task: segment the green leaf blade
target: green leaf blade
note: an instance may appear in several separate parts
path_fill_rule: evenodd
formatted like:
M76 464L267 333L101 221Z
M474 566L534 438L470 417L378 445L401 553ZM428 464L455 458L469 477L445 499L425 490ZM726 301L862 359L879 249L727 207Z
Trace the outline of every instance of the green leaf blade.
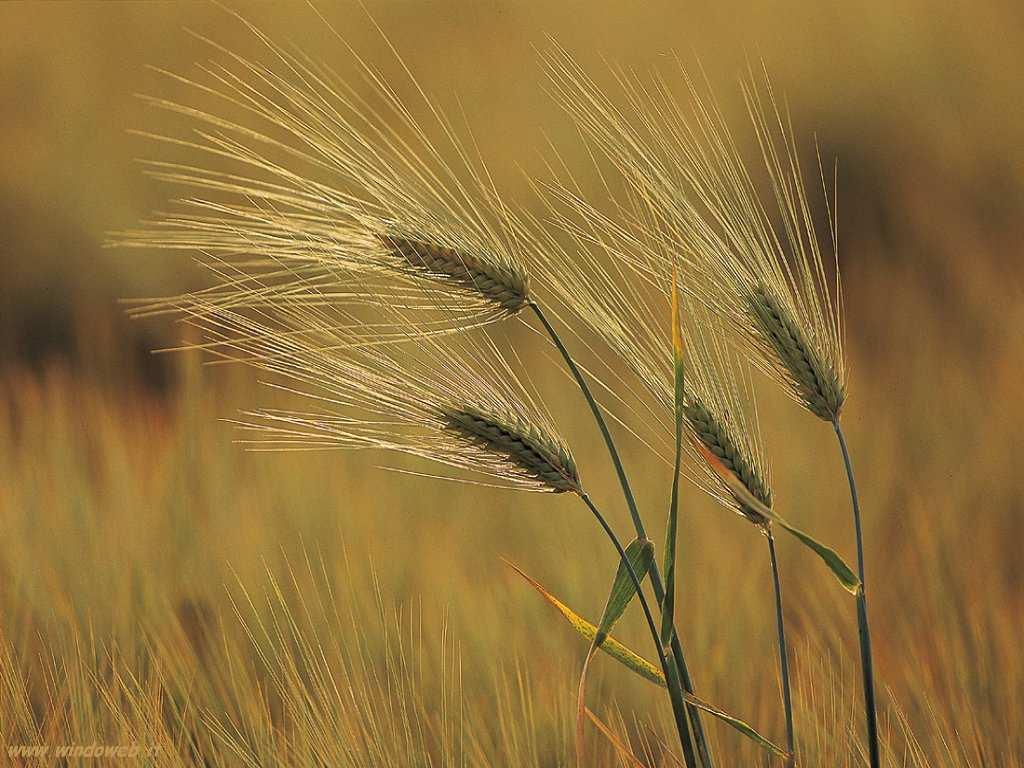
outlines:
M601 621L599 625L593 642L596 647L600 647L607 638L612 628L636 594L636 586L633 579L634 574L638 582L642 582L649 572L654 559L653 543L648 539L635 539L625 548L626 562L620 559L616 574ZM633 574L629 573L631 566Z
M725 712L691 694L684 693L684 699L690 704L720 720L757 743L764 748L782 757L789 757L789 753L783 748L766 738L744 721Z
M613 637L608 636L600 647L602 651L639 676L661 687L666 687L666 683L662 670L627 647ZM579 615L515 565L506 560L506 564L516 572L534 588L540 596L560 613L575 631L589 643L593 643L597 633L597 627Z
M853 595L857 595L862 587L859 579L850 567L836 551L818 541L808 534L793 526L781 518L775 516L774 520L785 530L792 535L817 554L844 588Z
M666 687L666 681L660 670L652 664L609 635L599 648L607 654L640 676L662 687ZM701 699L685 692L683 695L686 702L726 723L767 750L784 757L788 757L788 753L782 748L763 736L750 725ZM592 644L597 632L597 627L584 619L514 564L506 560L506 564L523 578L551 605L558 610L578 634Z

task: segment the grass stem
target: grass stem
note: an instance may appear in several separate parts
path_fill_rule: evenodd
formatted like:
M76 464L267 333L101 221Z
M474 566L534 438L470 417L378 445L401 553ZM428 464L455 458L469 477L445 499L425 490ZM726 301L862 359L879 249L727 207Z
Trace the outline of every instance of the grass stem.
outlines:
M833 424L840 446L850 489L855 528L858 574L861 584L860 590L857 596L857 612L863 681L869 756L871 768L881 768L880 753L878 736L876 703L871 642L867 610L862 528L859 500L851 461L846 441L838 419L834 419Z
M585 398L602 435L616 472L638 537L644 539L648 537L621 460L600 408L580 370L540 307L535 301L530 301L530 306L556 346ZM696 707L688 704L688 711L701 761L706 768L713 768L699 712ZM693 687L677 632L673 634L671 645L672 655L685 691L692 695ZM664 598L664 590L658 566L654 563L648 573L655 598L660 605Z
M581 498L590 510L616 549L631 578L653 639L668 691L684 757L687 768L695 768L696 762L687 719L687 706L683 698L680 681L668 659L661 641L659 630L636 573L620 541L600 511L586 494L581 494Z
M682 436L683 418L682 395L683 395L681 369L677 367L676 376L674 419L675 433L675 443L672 486L666 528L664 563L665 592L662 604L662 643L670 643L675 634L674 622L675 610L675 594L677 590L676 564L678 529L678 507L682 453Z
M774 585L781 678L784 709L786 721L787 737L787 748L791 757L786 765L795 766L795 736L793 719L791 689L789 670L788 649L785 633L781 584L776 552L774 537L770 527L765 532L767 537Z

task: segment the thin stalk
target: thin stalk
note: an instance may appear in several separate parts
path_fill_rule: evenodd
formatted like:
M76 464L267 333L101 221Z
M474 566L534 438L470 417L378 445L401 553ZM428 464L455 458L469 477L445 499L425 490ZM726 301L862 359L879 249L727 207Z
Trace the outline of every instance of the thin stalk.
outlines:
M592 500L584 493L580 497L593 514L616 549L631 578L653 639L668 691L684 757L687 768L696 768L696 760L691 742L686 712L687 706L683 698L680 682L672 666L669 662L660 638L659 631L638 577L620 541Z
M764 529L768 542L771 565L774 584L781 680L787 732L787 749L790 755L787 765L791 766L795 765L795 737L792 708L791 689L789 671L788 648L785 633L781 584L774 538L770 525Z
M530 305L560 353L585 398L602 435L620 483L637 536L643 539L648 538L626 474L617 450L600 408L584 378L565 346L537 303L531 300ZM699 710L691 705L687 705L688 711L701 760L705 768L713 768ZM671 647L673 659L686 692L692 695L694 690L677 633L673 632ZM654 562L648 574L655 598L660 605L664 598L664 590L658 565Z
M676 424L674 464L674 475L672 485L670 503L670 510L678 510L679 487L680 483L682 449L682 410L677 408ZM671 538L673 545L675 542L674 529ZM672 514L669 518L676 519L677 515Z
M854 520L857 555L858 574L861 584L857 599L857 608L866 719L870 764L871 768L881 768L878 734L873 662L867 607L865 573L861 516L858 495L851 461L845 438L837 417L833 424L840 445L850 489Z
M677 590L676 561L678 518L678 506L682 452L682 428L683 416L681 404L681 391L677 388L675 412L675 447L672 484L669 511L666 528L665 577L666 588L662 605L662 640L670 642L676 631L673 626L675 610L675 594Z
M567 349L537 303L532 301L530 305L564 359L571 373L585 398L604 439L616 472L638 537L647 538L643 523L624 468L602 413L585 380ZM660 601L663 597L655 596Z

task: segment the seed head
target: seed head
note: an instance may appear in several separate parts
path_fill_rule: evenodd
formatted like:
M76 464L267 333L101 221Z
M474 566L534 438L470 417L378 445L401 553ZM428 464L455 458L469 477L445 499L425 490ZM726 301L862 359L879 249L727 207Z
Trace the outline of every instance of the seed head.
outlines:
M372 329L372 344L407 340L411 328L437 335L482 326L508 317L523 308L529 295L523 253L531 247L518 219L499 198L487 169L423 92L410 103L398 97L399 90L356 57L353 62L360 75L379 91L368 98L328 68L271 41L268 36L247 24L263 54L251 60L210 42L222 61L201 67L194 79L163 72L184 94L179 101L148 97L147 102L185 123L167 134L147 136L172 153L185 153L186 160L161 155L145 163L151 175L177 189L175 206L139 228L113 235L113 244L141 248L186 250L202 260L215 276L215 283L197 294L138 302L136 313L168 312L189 316L212 307L247 313L263 321L298 304L320 310L322 323L335 328ZM423 322L386 327L373 313L395 305L418 315Z
M725 468L733 473L753 496L770 509L772 503L771 492L761 475L753 458L746 455L730 433L728 427L697 398L691 398L684 411L692 435L697 440L721 461ZM763 525L767 522L762 514L749 507L734 495L734 500L742 514L756 524Z
M233 358L273 375L267 382L291 395L293 400L308 403L308 409L265 409L249 412L240 424L250 437L244 441L256 450L313 449L374 449L418 457L458 470L450 479L473 481L482 475L500 486L524 490L558 493L580 491L579 475L572 454L511 363L484 332L441 338L419 334L416 345L358 344L349 330L323 326L319 311L299 304L273 317L273 323L261 322L249 314L218 306L205 307L190 320L213 338L230 337L230 344L212 349L222 359L230 348Z
M825 365L803 331L787 308L762 284L757 284L747 300L757 326L765 339L770 343L790 380L790 385L798 394L802 402L810 411L824 420L831 421L838 419L845 397L845 390L833 367Z
M695 81L683 66L669 78L658 72L649 79L631 72L615 72L621 92L605 93L564 51L555 49L546 56L553 94L590 143L601 177L619 181L609 185L610 203L584 200L572 179L553 181L549 196L557 209L554 218L570 236L604 255L591 263L615 276L625 266L646 281L661 279L669 263L679 262L686 276L681 288L723 320L729 335L752 364L783 386L789 395L822 419L838 419L845 397L846 377L843 349L842 294L839 276L837 226L827 191L824 195L833 258L827 259L799 157L789 112L775 95L768 77L749 72L742 88L761 162L749 163L709 88ZM562 291L567 303L588 303L567 294L602 281L583 275ZM825 182L819 156L818 173Z
M495 304L510 315L518 312L528 301L528 278L524 269L514 264L503 264L491 254L484 251L474 253L430 241L425 237L402 233L393 228L379 237L383 244L389 249L390 253L415 275L435 280L450 281L467 292L478 295Z
M559 440L539 427L525 423L513 415L487 413L471 405L460 409L447 409L442 411L449 430L472 445L507 460L510 473L519 473L545 486L553 493L580 492L581 488L575 461L567 447Z

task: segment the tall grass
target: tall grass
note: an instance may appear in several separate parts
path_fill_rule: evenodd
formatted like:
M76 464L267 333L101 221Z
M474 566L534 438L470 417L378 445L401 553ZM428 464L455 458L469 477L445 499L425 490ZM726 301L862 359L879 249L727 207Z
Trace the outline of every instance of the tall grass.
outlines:
M152 137L196 152L228 159L245 169L241 175L197 165L153 164L160 179L205 193L184 202L197 212L165 216L146 229L121 234L121 244L195 250L210 255L221 282L202 292L144 304L143 312L177 311L208 335L201 347L276 373L327 410L316 412L263 411L271 444L380 449L403 452L522 487L579 494L617 550L621 568L583 667L577 718L578 763L582 765L585 678L594 652L634 595L642 605L671 702L686 767L713 765L665 585L653 556L637 561L628 552L650 553L649 538L621 456L586 376L529 288L528 263L533 262L555 296L617 352L656 399L672 400L677 433L666 568L675 560L681 418L688 419L706 469L726 487L721 497L767 533L772 568L789 761L794 762L795 736L780 580L772 526L777 524L820 557L857 601L868 747L872 767L881 761L865 584L862 524L850 458L839 422L847 387L838 260L828 278L789 119L767 82L751 78L744 91L771 194L768 209L717 105L681 70L692 107L686 112L673 99L666 79L619 75L629 112L620 111L573 61L557 48L546 58L553 92L589 142L619 175L629 203L605 216L567 186L552 186L555 219L584 253L594 244L622 264L609 270L596 259L558 249L537 220L514 215L498 196L482 161L473 157L417 84L416 89L459 166L447 166L429 135L384 80L357 58L360 73L377 87L384 110L362 99L332 71L278 45L242 20L273 62L249 61L210 42L232 65L207 68L210 85L169 74L198 95L212 94L262 125L260 129L200 108L153 97L152 103L199 123L199 140ZM698 376L705 390L686 400L678 325L676 264L683 264L689 294L727 327L741 350L811 413L833 424L841 446L853 503L858 570L855 576L839 554L777 515L733 408L737 385L717 371ZM626 549L582 487L572 455L562 441L529 417L527 399L491 397L493 383L516 380L517 370L503 361L474 379L472 354L464 365L435 343L427 345L439 372L406 373L403 363L376 347L456 332L515 315L526 305L532 309L583 394L611 458L637 537ZM657 334L643 328L643 299L635 287L597 294L630 272L656 296L670 257L672 266L674 381L669 399L660 383ZM742 722L708 706L702 707L776 752L773 745ZM397 318L367 321L352 313L350 307L376 307ZM655 620L638 578L647 575L662 618ZM334 177L323 182L291 169L295 164ZM468 313L463 300L492 308L489 315ZM398 50L383 38L415 86ZM837 226L830 220L831 244L837 253ZM366 359L355 368L343 360L349 355Z
M153 740L168 746L162 764L239 764L220 735L226 731L248 759L302 766L322 750L344 766L373 765L372 748L399 759L399 749L440 765L566 765L572 760L572 692L580 648L574 632L551 624L550 608L521 589L500 565L500 555L528 565L596 622L607 584L607 558L557 559L567 536L585 551L601 552L606 545L560 498L506 493L395 476L378 483L372 462L350 454L245 454L230 442L232 430L216 420L228 406L244 407L262 394L240 371L212 369L171 404L90 387L58 369L43 377L7 373L0 402L0 513L4 530L19 543L3 551L3 735L7 744ZM940 503L907 495L893 464L907 447L902 417L894 411L892 420L869 431L851 420L851 442L871 437L876 448L860 464L877 481L869 492L903 541L881 560L879 579L908 585L898 596L879 590L874 604L885 628L875 649L887 683L879 702L885 754L913 766L1014 766L1019 749L1020 682L1018 594L1009 570L1013 508L993 499L990 529L960 511L976 502L971 485L956 485ZM680 525L691 545L679 560L681 624L706 694L770 733L784 732L776 682L765 670L775 651L767 567L758 574L762 551L739 518L731 527L711 505L694 496ZM856 723L856 649L841 593L789 578L787 595L798 750L805 764L863 765ZM591 706L647 763L675 765L661 755L672 728L647 684L615 664L597 664L591 674ZM321 664L348 665L349 699L326 698L309 675L293 676L292 705L278 706L267 695L302 658L294 644L260 656L242 629L273 609L282 625L294 616L307 640L323 644ZM789 440L775 449L773 485L782 496L799 488L814 503L816 532L832 540L847 529L833 478L811 479L786 457L802 454ZM382 651L386 640L403 644L412 673L403 684L417 705L406 709L413 734L448 711L448 740L468 749L462 762L431 742L410 742L386 687L401 666ZM970 440L961 448L923 454L921 472L963 459L998 468L1002 446ZM708 736L720 762L756 763L760 752L711 722ZM763 430L815 438L810 424L791 426L786 404L766 394L759 412ZM584 419L572 418L562 425L582 466L603 460ZM857 389L870 402L890 389L892 373L882 370ZM618 765L612 748L598 737L587 749L594 766ZM639 498L659 498L666 472L638 477ZM914 317L931 334L944 320L920 303ZM779 552L784 576L808 568L805 557ZM361 720L392 744L348 738ZM625 619L615 634L639 649L645 637ZM615 481L596 475L589 481L595 496L612 498ZM953 556L967 546L993 564L984 570ZM448 557L425 557L438 540L449 542ZM124 694L130 672L145 693ZM344 712L348 731L336 728L335 712ZM461 676L462 710L452 701ZM109 664L116 659L123 671L119 683ZM153 706L161 691L173 707ZM306 717L290 716L304 700ZM914 663L896 664L896 651Z
M307 197L281 195L253 179L223 184L225 177L187 170L168 179L257 200L256 207L195 201L206 212L180 221L167 220L177 234L164 242L147 234L126 234L124 241L217 251L210 264L223 280L209 292L147 303L146 309L175 311L208 333L207 342L193 346L242 360L285 380L277 396L286 401L245 418L245 428L297 448L374 448L405 454L414 465L397 469L421 475L427 458L460 473L478 473L508 488L577 493L612 540L621 564L600 625L593 631L592 652L638 594L662 673L659 679L669 690L675 726L685 763L710 765L712 753L745 754L732 732L707 738L694 712L684 715L682 702L701 707L761 740L750 728L694 697L673 619L675 595L667 596L652 557L634 560L631 551L651 552L632 481L591 384L612 395L609 411L624 423L636 415L613 390L624 377L594 378L578 364L530 289L522 266L563 252L537 252L548 236L534 233L534 222L511 215L485 185L478 185L488 205L496 206L491 242L434 239L424 227L396 226L351 192L339 195L364 239L338 243L306 228L322 212L309 198L333 192L322 186L305 189ZM337 553L283 552L280 575L263 565L258 576L269 588L269 604L251 598L246 574L232 574L227 619L209 593L162 606L143 586L160 579L136 562L139 572L109 593L130 615L149 615L159 627L150 637L129 624L114 625L75 667L79 679L63 689L41 654L41 671L12 651L4 667L4 685L11 694L12 729L26 739L47 739L47 732L82 732L79 722L96 723L93 735L80 738L145 738L172 745L170 761L220 752L249 764L329 762L333 764L548 762L536 744L543 727L533 717L525 718L532 740L474 720L462 706L461 681L443 674L450 658L442 645L440 716L421 698L430 685L387 628L406 624L380 621L384 634L361 642L367 618L355 608L339 618L338 602L354 605L368 593L381 591L346 560L346 583L363 585L343 599L331 588ZM664 309L664 269L654 260L626 261L640 281L622 290L634 301L573 305L571 281L585 279L584 269L545 287L603 336L641 379L653 414L670 400L677 436L665 574L674 573L681 430L684 415L696 446L697 476L706 489L768 532L790 760L827 760L850 714L842 710L849 681L828 688L835 718L824 717L816 691L790 685L778 562L770 528L776 523L810 546L857 593L870 735L866 746L873 764L884 750L900 750L905 763L928 759L921 738L941 741L941 717L931 717L915 736L910 726L880 730L875 716L864 590L861 518L839 415L846 394L843 358L814 348L813 323L836 317L811 302L810 325L802 325L799 300L782 301L788 282L768 290L759 282L750 294L725 284L753 308L751 315L765 338L761 351L773 352L791 394L819 416L833 422L839 436L854 502L860 581L841 562L842 558L774 514L765 481L754 468L739 408L720 408L740 391L725 375L708 373L710 355L694 355L698 384L704 374L709 389L686 401L677 336L673 387L666 390L660 381L673 367L667 364L669 344L630 322ZM437 341L436 336L504 320L529 305L583 393L612 461L638 537L627 549L584 489L575 456L556 433L535 382L518 378L535 370L526 360L530 356L522 342L499 349L486 335L483 344L467 344L469 354L451 355L460 342ZM594 760L673 761L663 720L635 720L632 726L613 714L610 728L591 713L607 742ZM200 496L212 468L196 460L194 420L181 425L186 499ZM800 616L814 623L821 638L843 647L835 606L825 607L818 590L807 591ZM178 524L180 561L172 560L168 571L173 581L196 552L200 528ZM508 657L512 621L495 622L497 651L479 657L493 666ZM73 599L60 606L59 621L69 625L72 644L82 637L82 618ZM219 135L212 144L220 154L251 163L253 156L245 146ZM357 141L347 161L345 153L330 156L331 143L313 146L350 172L366 148ZM237 60L247 74L278 90L288 87L272 71ZM360 184L389 192L389 167L355 175ZM649 571L657 606L668 617L659 629L639 579ZM350 623L356 630L345 646L325 642L322 634ZM280 261L272 244L293 235L297 262ZM295 58L283 59L316 84L325 73ZM497 722L506 723L510 684L498 685ZM813 723L800 746L793 728L793 708ZM737 323L722 292L708 306L727 322ZM229 131L246 132L209 114L180 111ZM715 271L689 253L687 267L701 279ZM473 605L470 625L483 632L487 606ZM308 115L308 93L293 90L286 98ZM461 212L443 200L443 216L432 224L445 231L449 214ZM355 313L384 308L385 321L374 323ZM258 157L255 166L262 172L280 173L278 164ZM327 486L321 464L312 491L321 498ZM841 760L856 760L857 743L844 744ZM718 684L727 692L740 677L734 669ZM912 722L895 701L890 705L897 723ZM117 638L144 640L123 655ZM667 191L657 184L642 189L655 201ZM947 748L946 761L979 757ZM264 119L289 117L265 102ZM613 285L623 272L605 273L597 285ZM566 188L555 191L561 203L577 204ZM49 705L34 704L32 690L43 690ZM394 352L389 345L405 341L415 352ZM662 417L647 422L648 433L658 434ZM817 255L803 264L823 275ZM301 211L291 218L279 217L282 207ZM454 217L454 230L474 217ZM578 242L585 230L566 228ZM712 267L732 269L732 263L712 261ZM49 577L61 585L71 572ZM61 405L60 390L47 408ZM373 537L356 538L361 550ZM835 664L834 648L822 655ZM20 512L6 512L17 526Z

